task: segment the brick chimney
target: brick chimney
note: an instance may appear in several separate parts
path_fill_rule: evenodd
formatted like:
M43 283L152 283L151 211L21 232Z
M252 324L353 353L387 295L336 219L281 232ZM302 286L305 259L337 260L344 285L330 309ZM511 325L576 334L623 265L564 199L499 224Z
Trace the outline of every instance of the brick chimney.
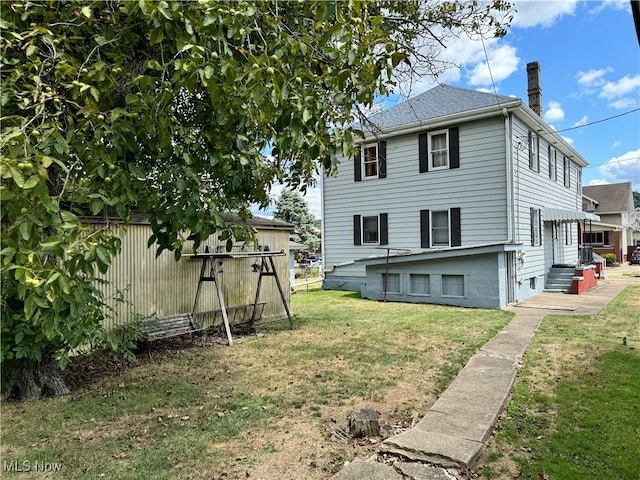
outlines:
M540 83L540 67L538 62L531 62L527 64L528 93L529 107L540 116L542 116L542 93Z

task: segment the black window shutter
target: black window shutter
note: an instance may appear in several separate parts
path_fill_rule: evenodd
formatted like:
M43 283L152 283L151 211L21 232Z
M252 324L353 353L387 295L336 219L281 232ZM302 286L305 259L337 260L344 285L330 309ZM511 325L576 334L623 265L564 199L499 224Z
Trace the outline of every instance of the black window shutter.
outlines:
M378 174L378 178L386 178L386 141L380 141L378 144L378 167L379 165Z
M537 214L536 213L536 209L532 207L530 207L530 225L531 241L531 245L535 247L535 219Z
M540 209L536 209L536 213L538 218L538 233L539 245L543 245L542 227L543 229L542 214L542 210Z
M459 132L458 127L454 127L449 129L449 164L451 169L459 168Z
M451 247L461 246L461 231L460 212L460 208L452 208L450 211L450 217L451 239Z
M388 245L388 213L381 213L379 216L380 231L379 232L379 245Z
M419 172L421 173L428 172L429 168L428 153L428 135L425 133L419 135Z
M536 142L536 163L537 173L540 173L540 137L538 136L537 135L535 140Z
M354 215L353 218L354 241L354 245L361 245L362 241L361 236L361 216L359 215Z
M427 210L420 210L420 230L421 244L421 248L430 248L430 212L427 208Z
M362 156L361 148L358 148L356 153L354 157L354 180L357 181L361 181L362 179L362 163L361 154Z

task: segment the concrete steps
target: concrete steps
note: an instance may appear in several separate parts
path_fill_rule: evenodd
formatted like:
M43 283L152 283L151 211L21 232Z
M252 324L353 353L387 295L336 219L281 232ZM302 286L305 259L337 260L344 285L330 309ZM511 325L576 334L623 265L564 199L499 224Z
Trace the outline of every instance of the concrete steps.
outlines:
M573 278L575 275L575 267L563 266L553 266L547 276L544 289L544 292L567 293L571 293L573 286Z

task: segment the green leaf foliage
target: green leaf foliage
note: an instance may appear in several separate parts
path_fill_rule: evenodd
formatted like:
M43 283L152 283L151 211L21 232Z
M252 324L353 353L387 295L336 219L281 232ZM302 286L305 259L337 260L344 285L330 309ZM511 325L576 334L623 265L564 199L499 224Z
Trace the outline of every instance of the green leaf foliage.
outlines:
M2 361L20 357L39 358L43 353L63 357L100 327L102 316L96 280L118 252L121 244L113 229L91 230L80 220L81 216L115 214L127 223L133 211L149 214L153 233L148 242L159 250L174 250L178 259L187 236L197 247L212 234L243 239L252 235L249 228L225 224L223 213L232 211L241 222L249 216L251 204L267 207L269 185L277 181L291 188L304 188L320 169L335 173L339 149L352 153L359 132L352 127L361 108L371 107L377 95L385 95L411 76L440 73L448 65L436 57L449 36L469 33L504 35L510 6L501 0L480 7L476 2L412 1L199 2L70 0L62 2L5 2L0 10L1 129L0 196L2 203Z

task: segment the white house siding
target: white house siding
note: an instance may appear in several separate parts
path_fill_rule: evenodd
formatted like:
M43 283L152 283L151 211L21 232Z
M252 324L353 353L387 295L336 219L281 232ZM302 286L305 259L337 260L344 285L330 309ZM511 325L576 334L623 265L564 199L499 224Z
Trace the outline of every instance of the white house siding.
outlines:
M361 277L364 281L365 269L361 264L351 264L337 267L331 272L333 266L370 256L382 255L384 251L372 246L357 246L353 244L353 216L388 213L388 246L422 251L420 243L420 209L445 209L457 207L461 208L461 246L505 241L507 234L507 195L505 162L506 151L503 116L488 119L454 125L459 128L460 168L419 173L419 160L418 133L386 139L387 178L354 181L353 159L342 159L337 177L325 177L323 184L324 218L324 254L328 280L335 278Z
M532 247L531 240L530 208L543 209L547 207L581 212L581 193L577 184L581 168L570 160L570 187L565 187L563 179L563 156L569 153L561 150L559 145L554 145L558 152L557 159L557 180L549 179L548 137L539 135L539 150L540 172L532 171L529 167L528 144L527 140L529 128L514 116L512 124L513 144L514 178L513 203L515 212L515 242L524 244L524 256L520 256L517 265L516 300L522 300L542 291L546 275L553 264L552 225L542 219L542 245ZM570 228L571 241L567 243L564 233L564 226L560 225L558 236L558 249L556 263L576 264L578 257L577 225L571 223Z

